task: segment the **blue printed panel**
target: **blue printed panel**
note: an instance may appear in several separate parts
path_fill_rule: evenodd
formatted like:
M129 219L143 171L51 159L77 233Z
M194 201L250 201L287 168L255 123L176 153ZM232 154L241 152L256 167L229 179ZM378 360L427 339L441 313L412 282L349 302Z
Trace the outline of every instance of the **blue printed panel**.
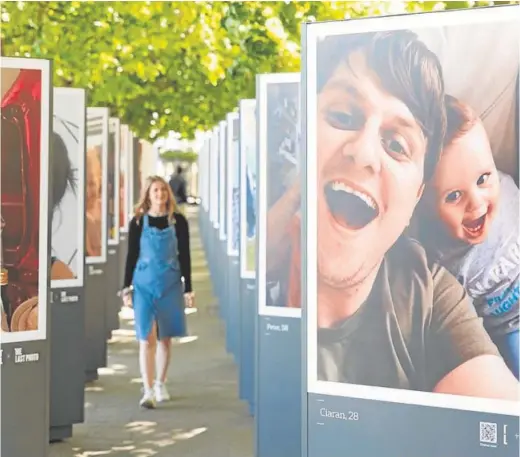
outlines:
M256 419L257 441L257 457L301 457L301 319L295 318L268 316L258 316L258 337L259 343L257 363L257 398ZM324 453L319 456L324 457Z
M240 308L241 343L240 360L240 398L248 402L251 414L254 414L255 365L255 328L256 306L256 283L255 279L241 279L241 285Z
M308 457L455 457L517 457L519 453L519 417L473 412L352 398L338 397L315 394L308 394Z
M240 314L240 308L239 283L240 279L239 274L239 259L236 255L228 258L229 260L228 279L227 283L228 289L227 297L228 303L227 333L229 337L229 346L230 352L234 355L236 363L240 363L240 341L241 337Z

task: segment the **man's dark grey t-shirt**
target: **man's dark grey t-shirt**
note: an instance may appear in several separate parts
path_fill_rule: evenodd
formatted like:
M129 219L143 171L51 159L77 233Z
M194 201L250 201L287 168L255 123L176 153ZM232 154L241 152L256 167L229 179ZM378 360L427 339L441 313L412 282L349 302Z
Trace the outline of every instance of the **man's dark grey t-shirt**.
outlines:
M460 283L445 269L435 264L429 264L423 248L415 241L402 236L387 254L380 269L370 296L355 314L333 328L318 329L318 380L422 391L432 391L439 381L458 366L475 357L487 354L498 355L498 351L483 326Z

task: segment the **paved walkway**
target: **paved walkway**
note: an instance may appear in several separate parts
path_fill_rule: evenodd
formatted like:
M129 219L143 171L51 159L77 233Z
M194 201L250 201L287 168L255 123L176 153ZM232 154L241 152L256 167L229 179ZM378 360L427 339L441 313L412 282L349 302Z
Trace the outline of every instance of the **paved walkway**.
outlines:
M121 328L114 333L109 345L108 367L100 370L100 379L86 387L85 423L75 426L73 437L68 441L51 445L49 457L253 457L253 421L247 412L247 405L238 399L237 370L230 355L226 354L223 326L217 315L208 271L202 248L195 214L192 209L189 216L192 247L193 278L198 311L188 316L190 336L174 343L168 386L174 401L150 412L137 407L140 396L140 377L138 365L138 348L135 337L131 312L121 313Z

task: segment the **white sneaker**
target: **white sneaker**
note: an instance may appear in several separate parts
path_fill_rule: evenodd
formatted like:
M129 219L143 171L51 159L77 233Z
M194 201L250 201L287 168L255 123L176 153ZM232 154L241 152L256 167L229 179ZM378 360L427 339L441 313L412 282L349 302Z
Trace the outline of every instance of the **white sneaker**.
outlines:
M163 402L171 400L171 397L164 383L156 382L154 387L155 395L155 399L159 402Z
M155 403L154 392L151 388L150 390L145 390L143 396L140 401L140 406L143 408L150 409L154 409L156 405Z

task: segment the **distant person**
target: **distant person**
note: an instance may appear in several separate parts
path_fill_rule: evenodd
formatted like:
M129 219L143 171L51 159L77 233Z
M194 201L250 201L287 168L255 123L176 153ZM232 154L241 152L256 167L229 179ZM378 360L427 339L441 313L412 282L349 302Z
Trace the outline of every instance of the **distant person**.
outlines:
M184 211L184 206L187 202L187 185L186 180L183 173L183 169L181 166L177 166L176 170L176 174L171 177L169 184L171 188L179 209L180 211Z

